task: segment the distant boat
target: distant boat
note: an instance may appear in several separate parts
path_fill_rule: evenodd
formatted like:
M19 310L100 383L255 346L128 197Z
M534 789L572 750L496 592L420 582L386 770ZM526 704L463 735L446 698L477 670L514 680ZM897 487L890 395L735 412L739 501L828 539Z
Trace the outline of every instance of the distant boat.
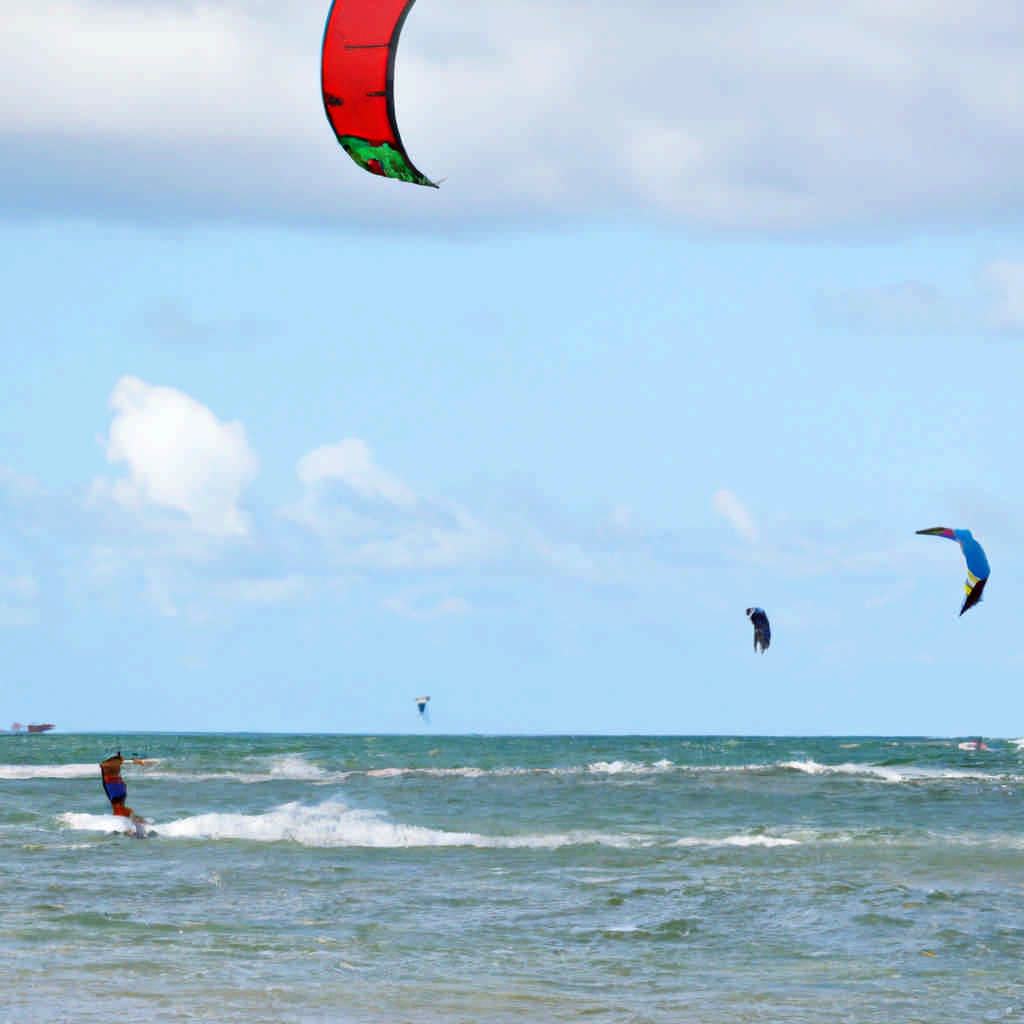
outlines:
M28 733L41 733L46 732L55 728L54 723L31 724L24 726L20 723L16 722L12 724L11 730L16 732L26 728Z

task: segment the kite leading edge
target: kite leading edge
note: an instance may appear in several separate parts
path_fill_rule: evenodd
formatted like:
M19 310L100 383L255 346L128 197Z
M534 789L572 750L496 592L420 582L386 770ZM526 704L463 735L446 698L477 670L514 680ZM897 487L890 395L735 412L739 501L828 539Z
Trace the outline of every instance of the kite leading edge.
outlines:
M967 569L967 578L965 582L966 596L959 614L961 615L980 601L990 572L990 567L983 548L974 538L970 530L936 527L917 531L918 535L929 535L940 536L957 541L960 545L965 558Z
M398 39L404 22L415 0L333 0L326 22L321 57L321 86L326 115L340 144L356 163L371 173L429 187L439 187L413 165L403 145L397 126L394 96L394 68Z

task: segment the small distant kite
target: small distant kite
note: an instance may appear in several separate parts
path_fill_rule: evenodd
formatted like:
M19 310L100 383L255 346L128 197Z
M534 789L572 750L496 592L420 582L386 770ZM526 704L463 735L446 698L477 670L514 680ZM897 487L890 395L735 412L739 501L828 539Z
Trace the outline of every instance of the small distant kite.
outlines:
M768 618L764 610L758 607L751 607L744 610L754 627L754 650L757 651L760 643L760 652L763 653L770 646L771 633Z
M404 22L415 0L334 0L327 16L321 56L321 86L326 115L339 142L355 163L374 174L434 188L439 186L419 171L410 160L398 131L394 94L394 69L398 39Z
M960 545L965 558L967 569L967 578L965 582L966 596L959 614L962 615L982 599L982 594L990 574L990 567L984 551L981 546L974 538L970 530L936 527L917 531L918 535L929 535L940 536L957 541Z
M415 698L415 702L418 708L421 717L426 718L427 716L427 707L430 700L429 696Z

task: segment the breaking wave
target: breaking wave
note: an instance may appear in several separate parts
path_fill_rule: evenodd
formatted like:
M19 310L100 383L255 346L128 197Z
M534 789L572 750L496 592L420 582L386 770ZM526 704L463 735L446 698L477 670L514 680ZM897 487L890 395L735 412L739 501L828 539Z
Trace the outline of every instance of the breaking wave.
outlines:
M646 844L641 837L619 836L587 831L503 836L441 830L390 821L382 812L350 808L341 801L333 799L314 806L288 803L259 814L211 813L163 822L153 822L150 830L165 838L217 840L245 840L261 842L292 842L309 847L355 847L397 849L425 847L455 847L551 849L581 845L628 847ZM112 832L111 816L68 812L59 818L66 827L77 830Z

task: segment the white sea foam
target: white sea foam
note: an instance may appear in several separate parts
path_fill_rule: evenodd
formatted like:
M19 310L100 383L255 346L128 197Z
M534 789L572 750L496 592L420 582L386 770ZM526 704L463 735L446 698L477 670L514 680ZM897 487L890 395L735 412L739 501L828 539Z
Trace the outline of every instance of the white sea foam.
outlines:
M392 767L388 768L365 770L365 776L371 778L397 778L409 776L419 776L441 778L449 777L468 778L475 778L490 775L517 774L523 774L528 770L502 769L489 770L472 767L434 768L413 768Z
M60 816L61 822L69 828L78 831L85 831L106 833L127 832L126 819L109 814L103 815L99 814L72 812L66 812Z
M606 761L600 761L591 763L586 766L587 773L614 775L621 774L648 774L662 772L674 768L673 762L664 759L652 764L641 762L637 762L618 760L610 762Z
M269 782L286 781L307 782L320 785L342 782L353 773L346 771L328 771L297 754L287 754L267 759L256 758L247 759L256 763L253 770L245 771L234 770L186 772L170 770L151 770L146 773L149 778L179 781L230 781L242 784L264 784Z
M86 764L40 765L26 765L8 764L0 765L0 779L18 780L51 778L60 779L81 778L93 776L99 779L99 767L97 762Z
M779 767L811 775L842 775L872 778L888 783L921 783L956 780L998 781L1003 782L1020 780L1021 776L944 767L932 768L909 765L895 766L848 763L828 765L810 760L781 762Z
M673 844L680 847L764 847L769 848L801 845L801 841L793 838L766 835L762 834L738 834L722 837L682 837Z
M910 765L879 765L849 762L826 764L810 759L731 765L679 765L667 759L650 762L624 760L596 761L578 766L481 768L473 766L434 767L399 767L326 770L298 753L274 757L253 765L252 770L198 771L192 772L156 765L135 765L126 762L125 777L131 783L131 777L180 781L230 781L252 785L283 781L306 782L320 786L342 783L354 776L376 779L395 779L411 777L466 779L511 777L528 775L563 777L579 776L640 777L676 772L694 775L741 774L761 774L781 769L811 776L845 776L894 784L971 780L986 782L1016 783L1024 781L1024 775L973 768L934 767ZM0 780L63 779L98 777L98 766L92 763L56 765L0 764Z
M722 841L723 845L743 847L762 846L767 848L801 845L799 840L791 838L763 835L736 835L726 837Z
M485 769L471 766L441 767L394 767L366 770L362 774L372 778L395 778L407 776L476 778L483 777L500 777L530 775L544 775L560 777L587 774L628 775L645 775L677 770L681 768L666 758L652 763L622 760L610 761L595 761L582 766L527 767L519 766L509 766Z
M810 775L837 775L866 776L870 778L875 778L888 783L899 783L907 780L906 774L897 769L885 766L852 763L848 762L834 765L827 765L811 760L781 762L780 767Z
M152 831L165 838L217 840L244 840L264 842L292 842L311 847L355 847L378 848L455 847L552 849L578 845L601 845L624 848L652 844L642 836L614 835L585 831L562 833L501 836L469 832L453 832L394 822L381 812L349 808L341 801L332 799L315 806L292 803L284 804L261 814L212 813L152 824ZM67 812L60 819L67 827L78 830L112 832L111 816Z
M327 773L320 767L308 761L300 755L294 754L289 754L270 759L269 770L270 776L274 778L283 778L301 781L318 781L324 778Z

